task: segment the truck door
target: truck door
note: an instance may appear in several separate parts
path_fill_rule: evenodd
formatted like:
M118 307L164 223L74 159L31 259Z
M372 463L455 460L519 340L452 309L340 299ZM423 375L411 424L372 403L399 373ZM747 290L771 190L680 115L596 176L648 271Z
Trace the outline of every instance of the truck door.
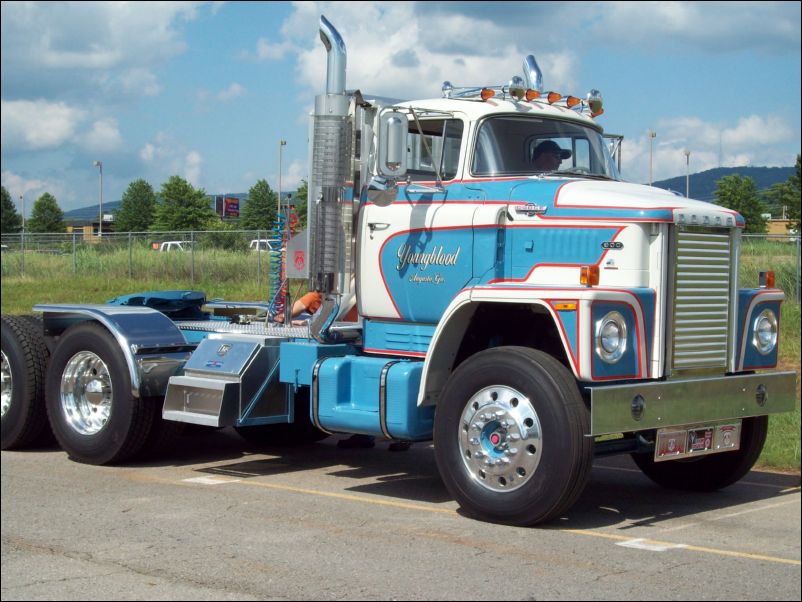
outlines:
M464 127L462 119L441 117L437 119L420 119L422 133L411 119L408 141L408 172L412 184L400 186L395 201L383 208L366 202L361 210L359 226L359 269L358 296L361 314L366 317L436 324L454 295L472 278L472 215L475 207L463 199L461 182L456 180ZM439 164L444 189L438 192L433 160ZM426 149L427 143L432 156Z

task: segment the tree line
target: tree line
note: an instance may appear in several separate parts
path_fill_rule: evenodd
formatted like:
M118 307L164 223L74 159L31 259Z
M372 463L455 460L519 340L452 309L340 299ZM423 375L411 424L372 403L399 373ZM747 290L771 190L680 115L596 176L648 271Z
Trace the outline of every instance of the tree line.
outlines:
M175 175L163 183L158 195L145 179L138 179L130 183L122 197L120 206L114 213L114 230L121 232L139 232L231 230L237 229L252 230L266 230L274 227L278 198L265 179L260 179L250 188L247 200L238 219L223 221L210 204L209 197L204 189L196 189L185 179ZM52 194L45 192L35 201L29 218L25 223L25 231L39 233L63 233L66 229L63 212ZM8 191L2 186L2 233L19 233L22 229L22 217L17 211ZM296 197L303 200L296 209L301 226L305 225L307 184L304 179L296 192Z
M164 182L157 196L150 184L143 179L133 180L123 195L121 205L115 214L115 230L123 232L206 230L266 230L273 227L276 217L277 194L264 179L258 180L250 190L238 221L223 221L211 207L205 190L195 188L185 179L175 175ZM765 233L768 225L762 215L770 208L787 207L788 229L800 232L800 155L796 157L795 173L785 182L775 184L760 194L752 178L735 175L726 176L718 180L715 195L715 204L738 211L746 220L745 233ZM34 203L30 219L25 223L28 232L65 232L64 215L53 196L46 191ZM22 230L22 220L6 189L2 186L2 233L16 233ZM307 181L303 180L295 195L301 202L296 208L301 228L305 227L306 215Z

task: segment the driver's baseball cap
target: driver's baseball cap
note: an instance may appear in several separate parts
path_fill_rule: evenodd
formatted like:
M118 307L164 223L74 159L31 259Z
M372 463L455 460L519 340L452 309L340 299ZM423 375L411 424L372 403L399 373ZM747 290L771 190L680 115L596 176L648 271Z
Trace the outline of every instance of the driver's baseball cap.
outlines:
M552 140L547 140L541 143L534 149L533 158L536 159L543 153L551 153L558 154L561 160L565 160L571 157L571 151L561 148L557 143Z

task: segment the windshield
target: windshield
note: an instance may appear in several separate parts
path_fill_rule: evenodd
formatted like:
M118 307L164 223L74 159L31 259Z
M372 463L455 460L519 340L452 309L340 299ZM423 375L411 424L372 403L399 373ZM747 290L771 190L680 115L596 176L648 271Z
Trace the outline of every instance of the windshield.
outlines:
M620 179L616 166L605 144L601 133L594 129L578 123L537 117L501 116L487 119L479 128L471 173L476 176L501 176L551 174L564 174Z

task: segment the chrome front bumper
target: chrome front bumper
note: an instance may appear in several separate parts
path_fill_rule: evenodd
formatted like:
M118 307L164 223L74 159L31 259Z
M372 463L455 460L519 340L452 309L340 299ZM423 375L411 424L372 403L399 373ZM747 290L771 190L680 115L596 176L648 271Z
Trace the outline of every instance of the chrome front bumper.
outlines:
M796 391L796 372L783 372L663 381L651 381L633 384L591 387L591 436L697 424L792 411L795 407Z

